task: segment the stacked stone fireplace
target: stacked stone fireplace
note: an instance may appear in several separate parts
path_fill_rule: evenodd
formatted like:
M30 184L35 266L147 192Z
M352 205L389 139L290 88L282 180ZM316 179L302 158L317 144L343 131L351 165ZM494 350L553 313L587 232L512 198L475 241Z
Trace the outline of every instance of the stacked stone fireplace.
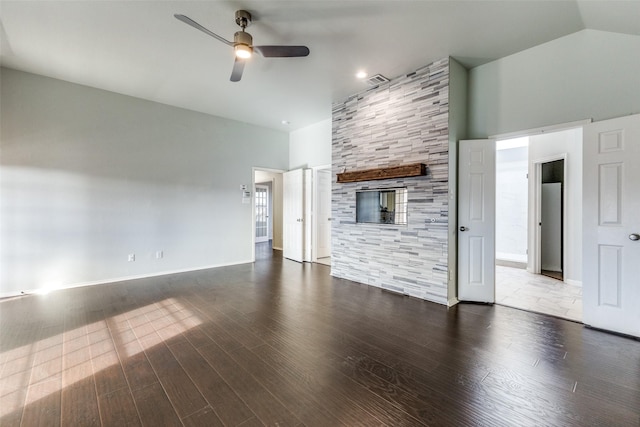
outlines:
M333 172L332 197L332 275L411 296L446 304L448 295L449 159L449 59L443 59L378 87L351 97L333 106L332 156ZM356 223L356 190L408 188L408 225L401 225ZM336 183L337 173L404 165L422 162L428 166L426 176L346 183Z

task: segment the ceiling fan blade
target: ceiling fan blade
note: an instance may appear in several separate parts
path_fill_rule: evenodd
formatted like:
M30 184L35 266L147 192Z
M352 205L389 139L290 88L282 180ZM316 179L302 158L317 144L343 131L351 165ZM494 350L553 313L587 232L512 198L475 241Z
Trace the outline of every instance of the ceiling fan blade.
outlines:
M230 79L230 81L235 82L236 82L240 81L243 73L244 66L246 61L242 59L236 57L235 60Z
M308 56L310 52L308 47L304 46L287 46L267 45L262 46L253 46L253 49L261 54L265 57L303 57Z
M212 32L206 28L184 15L178 14L174 14L174 17L183 22L209 35L226 44L230 46L234 46L234 43L229 41L218 35Z

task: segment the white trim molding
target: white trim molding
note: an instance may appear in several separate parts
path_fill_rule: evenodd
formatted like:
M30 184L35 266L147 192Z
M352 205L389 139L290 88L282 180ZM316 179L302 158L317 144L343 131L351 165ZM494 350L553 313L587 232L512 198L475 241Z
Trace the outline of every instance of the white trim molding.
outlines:
M585 119L576 121L552 125L524 130L495 135L489 136L489 139L503 140L537 135L582 127L587 124L592 123L593 119Z
M36 294L42 294L55 291L80 287L100 285L125 281L164 276L174 274L191 272L216 268L245 264L249 264L255 262L250 260L245 260L237 262L218 264L197 267L185 269L172 270L146 274L109 278L101 280L75 283L59 286L53 289L39 289L23 290L17 293L6 293L0 294L0 298L6 298L24 296Z

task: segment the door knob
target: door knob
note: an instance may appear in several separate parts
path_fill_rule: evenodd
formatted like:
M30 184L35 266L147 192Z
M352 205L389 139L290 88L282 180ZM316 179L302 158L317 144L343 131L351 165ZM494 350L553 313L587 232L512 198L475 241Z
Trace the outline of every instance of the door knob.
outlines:
M634 233L629 235L629 239L633 241L637 241L640 240L640 234Z
M463 231L468 231L468 228L464 227L466 226L461 226L460 229L460 231L465 232Z

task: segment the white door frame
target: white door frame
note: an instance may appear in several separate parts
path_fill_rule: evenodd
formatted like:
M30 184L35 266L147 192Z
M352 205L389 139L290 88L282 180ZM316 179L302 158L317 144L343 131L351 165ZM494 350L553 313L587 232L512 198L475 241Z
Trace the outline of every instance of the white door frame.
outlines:
M315 176L312 169L306 168L303 171L303 223L303 262L311 262L314 251L313 246L314 241L312 237L313 231L314 211L313 206L316 202L313 198L313 189L315 186Z
M251 239L250 243L251 247L251 262L255 262L255 246L256 242L255 233L256 235L255 216L256 212L255 211L254 191L256 182L255 177L256 171L262 171L272 173L281 174L285 172L284 170L275 169L259 167L252 167L251 180L251 190L252 194L251 201ZM272 197L273 200L273 194Z
M321 166L312 167L312 177L313 181L312 192L312 201L311 205L312 215L312 231L311 238L312 242L311 253L311 262L317 262L318 258L317 256L318 240L318 218L319 213L318 206L319 206L318 199L318 170L329 170L331 173L332 167L331 165L323 165Z
M530 240L528 245L529 253L527 270L532 273L537 274L541 274L541 224L542 164L559 160L564 160L562 201L564 207L562 215L562 220L563 234L562 238L563 248L562 252L563 262L563 277L567 276L565 266L567 258L567 232L568 228L566 210L568 199L568 181L568 153L560 153L555 155L530 161L532 168L530 175L534 179L529 181L529 203L534 204L528 208L530 217L528 224Z

